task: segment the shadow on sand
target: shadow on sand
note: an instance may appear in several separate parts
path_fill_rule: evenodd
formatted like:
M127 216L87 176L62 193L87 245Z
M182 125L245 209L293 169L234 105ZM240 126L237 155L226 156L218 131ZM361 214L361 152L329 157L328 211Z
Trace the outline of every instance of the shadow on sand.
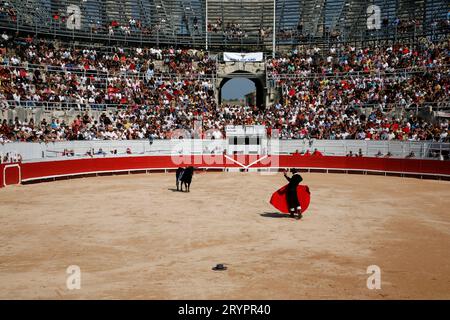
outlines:
M283 214L278 212L267 212L260 214L261 217L272 218L289 218L291 217L287 214Z

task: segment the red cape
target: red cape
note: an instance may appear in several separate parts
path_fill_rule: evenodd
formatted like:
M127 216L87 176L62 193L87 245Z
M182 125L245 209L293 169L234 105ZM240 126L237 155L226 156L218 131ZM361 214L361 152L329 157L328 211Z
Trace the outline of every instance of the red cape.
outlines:
M272 194L270 202L276 209L283 213L289 213L289 209L288 207L286 193L286 189L288 185L286 185L281 188ZM310 200L310 194L309 187L305 185L299 185L297 188L297 194L301 207L301 212L304 213L309 206Z

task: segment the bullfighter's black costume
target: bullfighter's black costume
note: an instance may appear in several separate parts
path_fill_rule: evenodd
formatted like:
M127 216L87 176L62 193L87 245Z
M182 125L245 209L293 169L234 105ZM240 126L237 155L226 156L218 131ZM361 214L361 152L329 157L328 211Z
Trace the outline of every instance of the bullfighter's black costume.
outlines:
M291 215L301 208L300 205L298 198L297 191L297 187L303 179L299 173L294 168L292 177L288 177L285 172L284 177L289 181L286 192L287 199L289 210L291 214Z

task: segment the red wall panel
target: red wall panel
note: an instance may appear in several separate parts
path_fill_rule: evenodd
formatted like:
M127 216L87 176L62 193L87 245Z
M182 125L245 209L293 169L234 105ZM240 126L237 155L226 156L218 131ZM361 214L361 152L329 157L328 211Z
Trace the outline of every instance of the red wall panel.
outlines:
M155 169L160 168L175 168L179 166L186 166L191 164L197 167L240 168L240 164L247 166L251 163L255 163L250 168L273 167L291 167L368 170L414 173L437 174L450 175L450 161L410 159L338 157L311 157L284 155L277 157L240 156L226 157L222 155L208 155L206 156L186 156L182 157L160 156L150 156L102 158L74 159L28 163L21 164L23 180L43 178L48 177L97 172L107 172L123 170ZM1 168L3 176L3 164Z
M5 164L0 164L0 188L4 187L6 185L19 184L21 181L21 177L20 173L21 171L20 164L14 163L9 163Z
M20 175L20 167L16 166L6 166L4 169L4 184L7 185L11 185L20 184L21 180Z

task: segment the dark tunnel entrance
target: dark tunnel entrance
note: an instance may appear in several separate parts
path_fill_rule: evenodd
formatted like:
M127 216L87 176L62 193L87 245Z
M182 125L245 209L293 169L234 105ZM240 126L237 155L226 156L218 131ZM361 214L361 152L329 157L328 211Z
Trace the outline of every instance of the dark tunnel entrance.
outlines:
M222 104L223 91L224 85L233 79L239 78L243 78L247 79L253 83L255 87L256 91L255 98L255 104L260 108L265 108L265 90L264 86L263 79L251 73L243 71L236 71L223 78L220 84L219 95L218 99L220 104Z

